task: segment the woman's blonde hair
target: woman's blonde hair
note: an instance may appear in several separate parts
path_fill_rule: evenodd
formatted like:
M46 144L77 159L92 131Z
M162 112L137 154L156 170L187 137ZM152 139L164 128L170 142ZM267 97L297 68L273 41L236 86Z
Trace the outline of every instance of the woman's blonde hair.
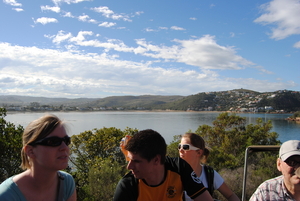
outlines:
M25 170L26 169L30 169L30 165L28 157L26 153L25 152L24 147L28 145L33 142L37 141L44 138L50 134L57 126L62 125L63 125L62 121L56 116L51 114L47 114L42 117L31 122L25 129L23 133L22 139L23 147L21 151L21 157L22 159L21 168Z
M206 163L207 159L209 155L210 151L206 148L204 139L200 136L194 133L186 133L182 135L182 138L188 138L190 141L191 145L192 145L202 150L203 150L203 154L200 160L202 164L203 163Z

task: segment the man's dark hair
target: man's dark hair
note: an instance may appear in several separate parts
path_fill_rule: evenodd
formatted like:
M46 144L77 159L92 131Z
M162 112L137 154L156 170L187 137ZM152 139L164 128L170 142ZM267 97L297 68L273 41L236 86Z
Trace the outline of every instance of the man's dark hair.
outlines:
M138 132L129 140L125 147L125 149L135 154L139 154L142 158L144 158L148 161L152 160L156 155L160 155L161 157L161 164L165 163L166 152L167 146L165 141L163 137L157 132L151 129L147 129Z

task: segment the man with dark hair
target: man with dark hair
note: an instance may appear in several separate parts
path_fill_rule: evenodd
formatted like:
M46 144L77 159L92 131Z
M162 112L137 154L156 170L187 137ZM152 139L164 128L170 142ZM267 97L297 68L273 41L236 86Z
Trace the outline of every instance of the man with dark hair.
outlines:
M213 200L209 193L200 181L196 179L195 174L189 164L180 158L179 157L175 158L166 157L166 152L167 146L163 137L157 132L150 129L139 131L130 139L125 146L125 150L127 151L127 157L129 160L127 167L131 171L124 176L119 182L116 189L114 197L114 201L148 201L152 200L161 201L173 200L175 201L182 200L182 194L184 189L190 197L195 200L213 201Z

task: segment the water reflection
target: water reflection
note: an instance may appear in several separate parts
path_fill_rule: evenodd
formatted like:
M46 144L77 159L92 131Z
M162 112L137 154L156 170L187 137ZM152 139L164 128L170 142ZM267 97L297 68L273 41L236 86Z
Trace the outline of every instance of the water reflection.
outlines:
M141 130L150 128L155 130L162 134L165 138L167 143L172 141L174 135L182 134L190 130L195 131L199 126L204 124L212 126L212 123L220 113L210 112L137 112L56 112L55 115L68 122L71 129L71 134L78 134L87 130L91 130L95 128L111 127L115 127L123 130L127 127L134 128ZM256 124L256 119L261 117L264 122L271 120L273 125L272 131L279 133L279 140L283 142L290 139L299 139L300 129L300 124L284 120L292 114L264 114L242 113L238 116L246 117L247 124ZM19 124L25 127L33 120L45 114L41 113L16 113L14 114L8 114L4 119L17 125Z

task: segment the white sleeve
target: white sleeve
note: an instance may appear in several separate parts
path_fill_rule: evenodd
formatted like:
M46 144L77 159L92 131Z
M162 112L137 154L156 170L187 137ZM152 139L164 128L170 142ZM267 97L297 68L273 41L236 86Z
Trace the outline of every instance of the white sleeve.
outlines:
M220 186L224 183L224 179L221 177L219 173L214 170L214 189L217 189L215 190L219 189Z

